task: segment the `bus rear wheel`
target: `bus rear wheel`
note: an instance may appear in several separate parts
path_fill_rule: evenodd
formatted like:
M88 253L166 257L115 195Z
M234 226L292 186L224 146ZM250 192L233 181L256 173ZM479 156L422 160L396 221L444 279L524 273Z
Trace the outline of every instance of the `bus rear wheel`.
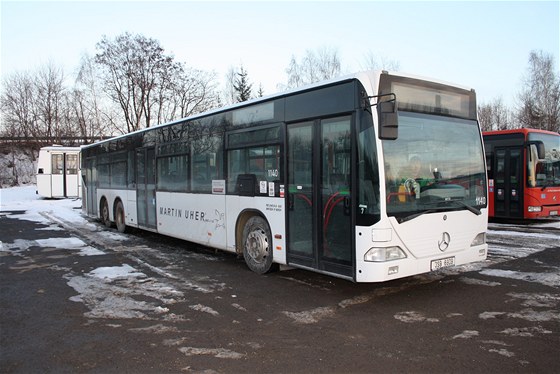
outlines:
M125 214L123 205L121 201L118 201L115 210L115 221L117 229L120 233L124 233L126 231Z
M242 243L244 259L250 270L259 274L263 274L274 271L278 268L277 264L273 264L273 246L271 232L267 223L261 216L253 216L245 224L243 232L243 241Z
M109 209L107 201L104 198L101 203L101 219L105 226L109 228L112 226L112 223L109 217Z

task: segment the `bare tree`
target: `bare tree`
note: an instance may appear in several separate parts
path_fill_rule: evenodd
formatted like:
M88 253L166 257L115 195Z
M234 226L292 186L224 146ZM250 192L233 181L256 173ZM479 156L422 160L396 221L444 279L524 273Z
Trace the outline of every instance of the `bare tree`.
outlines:
M211 73L200 70L185 67L180 71L177 70L175 75L171 82L168 95L169 97L167 101L161 101L164 109L160 112L162 116L158 119L160 123L166 122L178 118L183 118L212 109L220 105L220 100L218 92L215 73Z
M161 102L161 95L169 81L170 71L178 68L172 57L164 54L163 50L158 41L139 35L133 35L125 33L110 41L105 35L97 45L96 61L102 68L105 91L113 101L119 104L123 112L127 133L151 125L154 106Z
M35 144L44 143L48 144L61 143L61 138L74 135L72 123L67 113L68 107L67 91L64 85L64 74L61 68L49 63L33 73L16 73L9 77L3 82L4 86L1 100L2 112L3 132L11 136L19 136L34 140Z
M0 101L2 121L1 120L2 132L6 136L20 136L28 138L34 138L38 136L35 126L36 122L35 99L36 98L34 80L30 73L24 72L22 73L15 73L4 79L2 92Z
M289 65L286 69L288 80L287 84L280 87L282 89L290 89L328 79L334 78L340 75L341 71L341 64L337 49L326 47L322 47L314 51L312 50L307 50L304 56L299 63L295 56L292 56Z
M486 104L478 105L478 115L482 131L501 130L514 128L513 116L509 109L504 105L501 98L496 98L493 102Z
M79 135L87 144L96 137L113 135L114 131L121 126L117 126L115 120L116 115L112 109L112 103L104 99L101 88L98 68L93 57L86 55L82 57L74 87L71 93L72 110L75 116L76 127L79 129Z
M226 74L225 79L225 84L223 93L224 97L224 102L228 105L233 104L237 102L236 97L236 92L234 86L235 84L235 80L237 76L237 70L234 66L230 66Z
M377 55L371 51L368 51L363 58L363 63L359 64L362 70L382 70L380 69L387 70L397 71L400 69L400 65L398 61L389 59L386 57Z
M529 64L526 75L523 80L523 88L519 94L520 108L517 114L518 120L522 126L532 128L542 129L559 132L560 130L560 80L559 73L555 69L554 57L542 51L532 51L529 56Z
M35 77L36 95L35 105L37 124L40 133L47 138L49 143L61 143L61 137L69 135L67 126L64 126L63 120L66 100L66 89L64 85L64 74L61 68L50 63L39 69L37 76Z

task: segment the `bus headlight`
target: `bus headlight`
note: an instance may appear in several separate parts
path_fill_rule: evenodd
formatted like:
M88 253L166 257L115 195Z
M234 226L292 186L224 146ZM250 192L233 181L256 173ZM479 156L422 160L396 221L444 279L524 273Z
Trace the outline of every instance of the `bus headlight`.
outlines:
M540 206L528 206L528 212L540 212L542 211L542 207Z
M377 247L370 248L364 257L364 261L371 262L382 262L389 261L406 258L407 256L401 248L397 246L391 247L385 247L381 248Z
M484 231L483 233L479 233L474 239L471 244L471 247L476 246L482 245L486 243L486 234Z

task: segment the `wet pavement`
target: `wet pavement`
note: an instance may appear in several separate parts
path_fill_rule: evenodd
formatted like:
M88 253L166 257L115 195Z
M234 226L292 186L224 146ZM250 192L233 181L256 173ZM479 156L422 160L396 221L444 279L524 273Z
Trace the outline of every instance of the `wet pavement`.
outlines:
M57 372L136 372L140 373L175 372L226 373L253 372L287 373L337 372L560 372L560 231L556 229L491 223L489 235L490 256L483 262L380 284L358 284L301 270L289 270L261 276L249 271L240 257L138 230L122 235L88 219L77 223L50 211L41 212L42 220L30 220L25 210L0 212L0 329L0 371L4 373Z

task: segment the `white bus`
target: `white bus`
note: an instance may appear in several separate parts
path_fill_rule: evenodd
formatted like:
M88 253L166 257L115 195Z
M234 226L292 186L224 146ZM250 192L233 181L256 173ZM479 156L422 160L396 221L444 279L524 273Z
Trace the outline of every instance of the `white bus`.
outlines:
M258 273L266 273L283 265L310 270L358 282L384 281L486 259L487 187L485 161L474 90L431 80L383 71L362 73L251 101L150 128L82 147L82 170L85 188L82 210L123 232L128 225L243 255L249 268ZM408 170L413 160L422 162L419 172Z
M81 197L82 188L80 177L80 147L65 147L56 145L41 148L39 152L36 177L37 187L36 193L47 198L77 198Z

